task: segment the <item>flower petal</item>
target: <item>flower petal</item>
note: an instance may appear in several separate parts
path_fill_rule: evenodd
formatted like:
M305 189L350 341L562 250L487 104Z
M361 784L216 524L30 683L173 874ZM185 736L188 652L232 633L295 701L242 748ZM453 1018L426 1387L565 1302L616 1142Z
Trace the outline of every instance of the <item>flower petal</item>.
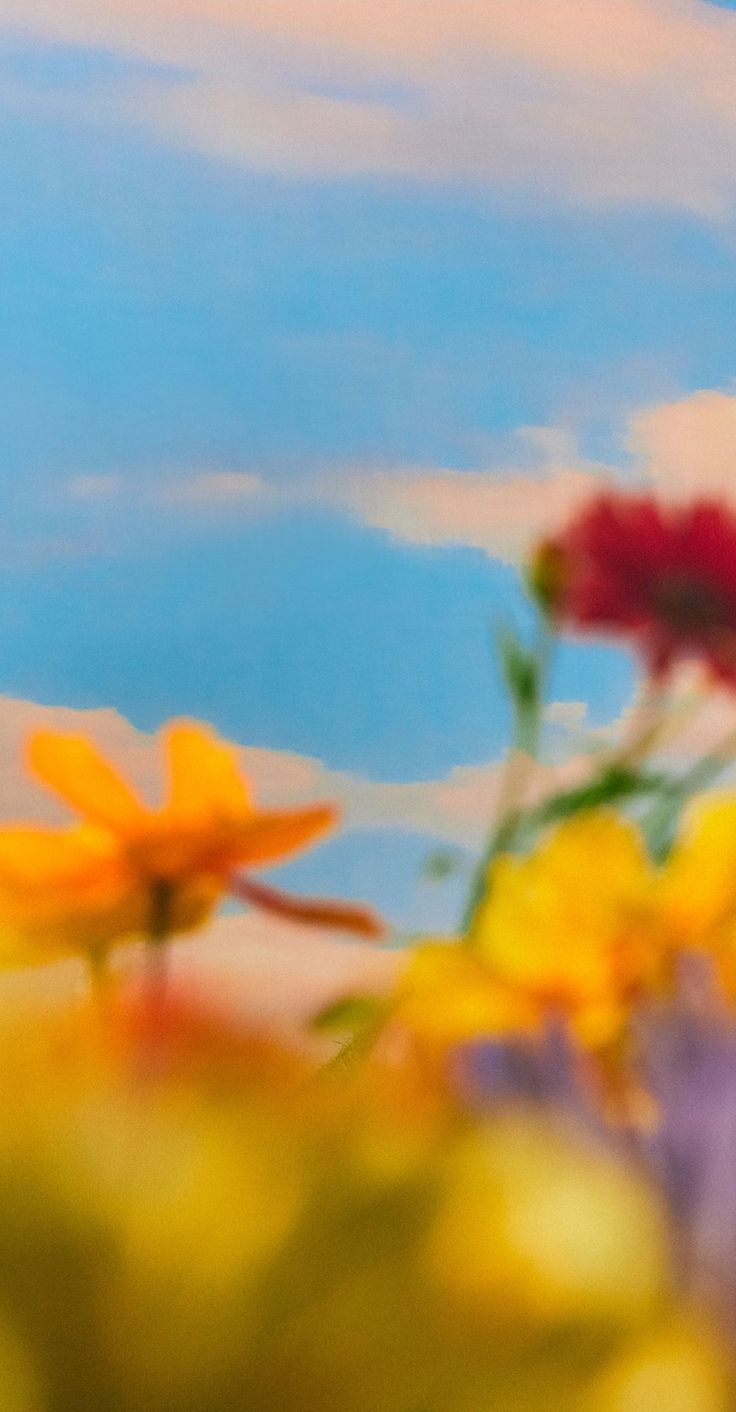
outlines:
M127 868L125 858L111 832L83 825L67 830L23 828L0 829L0 928L34 946L80 952L89 947L106 946L145 929L147 910L147 894Z
M218 738L214 732L197 724L184 721L175 721L166 728L164 739L168 762L169 786L166 814L187 820L213 817L237 818L252 812L252 804L247 783L241 772L236 749Z
M334 805L325 804L296 809L258 813L240 832L238 840L233 850L233 866L249 867L275 862L312 843L315 839L335 825L339 815Z
M685 815L676 844L661 879L659 890L665 915L686 944L707 946L717 942L719 929L736 924L736 795L724 792L698 797Z
M396 1012L400 1022L426 1041L445 1046L467 1041L535 1031L541 1022L541 1009L530 994L508 986L497 980L468 947L456 941L431 941L413 948L404 972L396 987Z
M9 827L0 829L0 886L14 887L19 890L44 892L84 884L98 876L101 870L117 866L118 853L113 840L100 831L83 827L63 829L28 827Z
M125 832L136 827L145 814L143 806L129 786L89 740L82 736L62 734L50 731L36 731L28 743L28 761L31 768L41 781L61 797L73 810L91 822L116 832Z

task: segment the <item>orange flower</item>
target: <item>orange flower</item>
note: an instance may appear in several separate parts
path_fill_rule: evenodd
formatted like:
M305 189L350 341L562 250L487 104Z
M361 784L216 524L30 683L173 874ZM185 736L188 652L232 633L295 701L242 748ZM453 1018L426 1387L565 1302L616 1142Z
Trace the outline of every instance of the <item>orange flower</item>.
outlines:
M275 811L257 810L239 768L237 752L204 726L174 721L162 732L169 780L167 798L160 808L147 808L124 780L85 737L40 731L30 739L28 759L33 772L81 817L81 822L69 828L8 827L0 830L0 923L30 939L52 942L63 948L101 948L135 934L161 941L172 932L194 928L206 921L238 870L275 863L317 839L336 822L336 810L330 803ZM279 907L279 893L253 888L259 903L298 917L302 906L296 898ZM356 909L346 909L345 926L355 921ZM332 925L343 923L338 906ZM360 913L366 931L370 914ZM314 915L315 903L305 906Z

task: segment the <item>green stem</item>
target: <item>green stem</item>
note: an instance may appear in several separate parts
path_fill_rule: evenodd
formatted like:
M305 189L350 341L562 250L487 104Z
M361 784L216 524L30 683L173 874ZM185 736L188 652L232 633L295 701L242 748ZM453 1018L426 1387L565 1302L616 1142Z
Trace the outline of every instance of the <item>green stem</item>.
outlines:
M534 654L536 666L536 689L530 697L512 697L514 714L512 742L502 774L494 822L488 842L474 873L461 926L463 936L469 934L480 903L484 895L488 870L496 855L513 847L524 814L521 807L533 766L538 756L546 682L549 675L555 641L553 624L547 614L539 618L537 642Z
M673 841L679 811L692 795L708 788L733 761L736 754L736 730L727 734L716 749L700 759L683 775L675 779L667 780L663 783L658 801L641 824L653 857L660 862L666 858Z
M488 869L498 856L511 850L520 840L531 841L539 830L583 811L643 795L655 793L663 788L663 777L657 773L643 774L612 765L608 766L583 785L562 792L532 808L502 820L494 832L475 875L463 924L464 935L470 931L481 900L485 897Z
M463 934L470 939L480 905L486 893L488 872L495 857L518 846L520 835L532 839L539 828L588 809L637 795L656 792L664 784L662 775L642 773L638 767L656 742L666 721L666 683L659 679L646 681L635 715L631 736L627 743L604 754L592 778L583 785L555 796L530 810L521 808L523 791L528 775L523 772L521 783L512 774L514 756L519 749L519 740L527 746L526 763L528 772L537 755L542 716L543 684L548 674L551 651L554 641L549 620L542 618L537 652L539 689L532 711L529 705L517 704L513 753L505 772L496 824L475 873L462 923Z
M714 751L708 753L677 781L673 781L666 787L674 791L689 794L706 787L715 781L722 772L732 763L736 754L736 730L728 733Z
M640 699L633 712L633 725L628 742L613 749L607 759L607 766L631 769L648 756L659 739L666 725L668 699L665 679L648 678L645 682Z

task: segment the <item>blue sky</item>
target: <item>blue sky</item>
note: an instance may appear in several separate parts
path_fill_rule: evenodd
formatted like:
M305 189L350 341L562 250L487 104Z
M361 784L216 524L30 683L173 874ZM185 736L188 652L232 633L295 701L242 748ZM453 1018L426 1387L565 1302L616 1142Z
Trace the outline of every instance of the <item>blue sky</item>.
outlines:
M637 409L732 385L736 307L733 226L680 205L620 200L590 205L531 178L519 187L442 173L434 180L389 172L286 171L222 159L117 115L110 97L126 87L185 84L187 67L95 44L24 33L15 23L0 33L0 83L8 97L0 126L4 187L0 234L0 542L5 556L5 592L0 603L0 684L4 694L71 706L113 705L146 731L173 713L202 715L239 741L317 756L331 767L379 780L431 779L500 754L508 721L488 649L488 621L525 614L514 568L473 547L431 547L377 531L327 504L299 503L294 489L323 475L349 479L369 470L503 470L511 437L523 426L564 428L583 457L627 468L626 423ZM213 470L253 473L284 497L277 510L167 514L149 489ZM556 697L590 698L595 723L619 714L633 680L627 660L613 649L566 648L553 686ZM378 835L364 845L363 890L390 893L403 916L415 906L378 878L387 843ZM70 482L113 476L124 488L114 501L69 493ZM407 840L411 876L423 842Z

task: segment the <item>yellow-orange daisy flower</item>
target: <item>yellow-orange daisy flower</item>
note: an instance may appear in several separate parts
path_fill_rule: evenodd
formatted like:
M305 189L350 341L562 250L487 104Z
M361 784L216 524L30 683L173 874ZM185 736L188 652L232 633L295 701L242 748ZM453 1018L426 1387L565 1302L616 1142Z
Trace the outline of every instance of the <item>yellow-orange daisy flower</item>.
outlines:
M336 822L336 810L330 803L280 810L258 810L239 766L237 751L203 725L175 720L162 731L168 778L167 798L159 808L149 808L91 742L82 736L39 731L29 739L28 758L31 770L81 818L79 823L65 829L13 826L0 829L0 915L8 928L27 937L77 949L101 947L136 934L156 939L203 924L239 870L275 863L317 839ZM292 899L285 910L298 915L299 903ZM279 896L264 890L265 906L271 898Z

